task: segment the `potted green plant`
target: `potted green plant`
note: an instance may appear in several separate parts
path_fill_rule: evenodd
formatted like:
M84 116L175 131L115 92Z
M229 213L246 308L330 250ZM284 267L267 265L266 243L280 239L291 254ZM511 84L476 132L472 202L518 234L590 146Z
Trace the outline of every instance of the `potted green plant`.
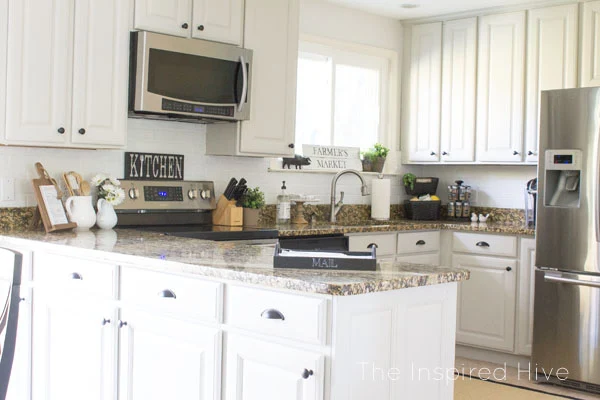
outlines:
M374 144L373 159L373 172L382 172L385 162L387 156L390 150L379 143Z
M363 172L369 172L373 171L373 162L375 158L375 155L374 150L366 150L368 151L361 152L362 158L361 163L362 161L362 166Z
M241 206L244 208L243 213L243 226L257 226L259 222L260 211L265 205L265 198L264 194L259 187L254 187L256 188L251 188L244 194L240 200Z

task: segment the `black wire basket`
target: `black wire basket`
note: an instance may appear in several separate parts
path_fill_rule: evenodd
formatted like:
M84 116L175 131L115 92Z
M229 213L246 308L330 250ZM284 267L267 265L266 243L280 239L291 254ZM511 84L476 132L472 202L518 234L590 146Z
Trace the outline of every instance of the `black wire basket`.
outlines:
M414 188L413 186L412 190L410 186L405 186L405 190L407 195L416 196L420 196L428 194L432 195L436 194L437 188L439 182L439 178L435 177L419 177L415 179Z
M404 205L405 211L405 215L407 219L416 220L440 220L441 200L433 200L431 201L405 201Z

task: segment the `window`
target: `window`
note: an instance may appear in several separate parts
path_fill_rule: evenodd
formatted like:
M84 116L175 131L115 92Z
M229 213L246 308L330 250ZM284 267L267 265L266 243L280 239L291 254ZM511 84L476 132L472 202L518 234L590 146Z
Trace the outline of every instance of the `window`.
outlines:
M301 41L299 48L296 127L296 148L300 150L304 144L350 146L365 149L372 147L375 142L387 143L385 132L387 123L388 85L390 65L390 57L374 55L379 49L364 52L356 49L363 46L338 44L326 45L311 41Z

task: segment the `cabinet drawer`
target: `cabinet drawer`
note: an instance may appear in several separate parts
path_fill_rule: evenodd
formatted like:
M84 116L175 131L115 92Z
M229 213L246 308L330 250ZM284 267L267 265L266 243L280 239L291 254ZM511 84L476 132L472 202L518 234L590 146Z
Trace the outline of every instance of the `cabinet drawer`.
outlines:
M438 252L434 253L422 254L412 254L401 256L397 256L395 259L396 262L401 262L418 264L431 265L440 265L440 256Z
M176 314L186 319L213 322L220 322L222 298L222 287L221 283L201 280L190 277L186 277L131 268L123 268L121 274L121 298L124 302L164 313L168 315Z
M440 231L429 231L425 232L398 233L397 250L398 254L430 252L439 251L440 247Z
M234 326L265 334L278 336L310 343L325 344L326 338L327 299L325 299L237 286L227 286L225 296L225 323Z
M478 254L517 257L517 239L513 236L505 236L485 234L480 234L457 232L453 232L452 248L453 252L461 252Z
M355 235L349 236L349 247L350 251L367 251L369 244L373 243L377 245L376 255L379 256L391 255L396 253L396 236L395 232L390 234L382 234L360 235Z
M100 262L93 260L77 258L49 253L35 252L33 255L33 277L34 283L37 287L51 289L53 293L59 294L72 291L75 291L88 296L99 296L109 298L114 298L116 294L115 283L116 266L112 264Z

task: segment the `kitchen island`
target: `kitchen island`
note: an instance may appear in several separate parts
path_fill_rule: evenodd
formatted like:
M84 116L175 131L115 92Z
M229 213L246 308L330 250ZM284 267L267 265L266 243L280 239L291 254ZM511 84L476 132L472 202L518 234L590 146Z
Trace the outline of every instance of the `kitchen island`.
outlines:
M273 247L168 237L160 234L121 229L114 231L68 232L47 235L39 232L14 232L0 237L0 245L24 253L25 270L23 304L17 345L32 356L17 361L12 385L23 385L39 396L67 398L122 398L235 399L339 399L362 398L393 399L452 399L457 283L470 277L467 270L384 261L375 272L323 271L272 268Z

